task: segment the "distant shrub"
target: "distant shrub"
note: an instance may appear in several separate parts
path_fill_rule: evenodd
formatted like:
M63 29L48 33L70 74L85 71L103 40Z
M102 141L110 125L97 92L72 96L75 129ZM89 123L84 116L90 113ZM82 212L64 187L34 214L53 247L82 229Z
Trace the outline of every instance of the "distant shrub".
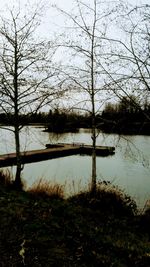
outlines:
M107 213L111 215L112 214L120 216L131 216L136 214L137 212L137 206L135 202L131 197L126 194L116 186L113 186L111 183L107 182L102 182L97 185L97 190L95 194L94 195L88 190L84 192L80 192L80 193L69 198L69 201L76 203L78 205L85 206L103 212Z
M56 183L52 183L41 178L38 182L35 182L32 186L28 191L28 192L37 197L46 197L63 199L64 197L64 186L60 185Z

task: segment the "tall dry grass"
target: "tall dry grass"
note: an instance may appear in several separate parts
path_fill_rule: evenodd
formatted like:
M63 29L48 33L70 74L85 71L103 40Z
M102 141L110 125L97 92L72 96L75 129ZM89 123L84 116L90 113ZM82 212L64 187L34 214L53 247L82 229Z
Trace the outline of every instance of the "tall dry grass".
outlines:
M9 169L5 169L7 170L0 170L0 185L7 187L10 187L13 183L14 179L12 174Z
M64 189L65 185L60 185L60 184L45 180L46 179L41 178L41 179L34 183L31 188L28 189L28 192L33 195L37 197L47 197L59 199L64 199L64 194L65 196Z

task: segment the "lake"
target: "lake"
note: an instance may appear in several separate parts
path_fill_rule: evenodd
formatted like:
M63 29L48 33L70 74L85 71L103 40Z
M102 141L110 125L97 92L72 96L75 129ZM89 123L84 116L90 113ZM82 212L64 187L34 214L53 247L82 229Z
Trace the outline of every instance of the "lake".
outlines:
M104 134L100 133L97 139L97 145L115 146L116 150L115 155L106 157L97 157L97 180L102 181L106 180L111 182L112 184L117 185L136 200L136 201L141 208L147 200L150 199L150 136L134 136L136 135L128 136L119 136L116 134ZM41 178L65 185L66 190L66 194L71 194L88 187L91 175L91 156L84 156L77 155L29 164L25 164L23 172L23 176L28 188L36 181ZM45 143L54 143L61 142L68 143L79 142L87 144L91 144L91 135L89 129L80 129L78 133L71 133L57 134L44 132L43 128L29 126L23 129L21 135L21 142L22 150L38 149L45 148ZM0 129L0 154L14 152L14 137L12 133L3 129ZM12 172L15 173L15 167L11 167Z

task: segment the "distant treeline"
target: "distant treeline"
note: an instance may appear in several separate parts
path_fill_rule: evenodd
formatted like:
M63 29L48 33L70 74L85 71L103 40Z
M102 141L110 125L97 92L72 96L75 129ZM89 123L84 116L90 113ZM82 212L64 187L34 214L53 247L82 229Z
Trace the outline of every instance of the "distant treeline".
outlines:
M104 109L101 113L97 115L95 119L96 125L101 131L109 133L128 134L143 134L150 135L150 106L146 105L141 108L136 102L134 106L133 103L125 98L116 104L107 103ZM19 121L20 125L41 124L45 126L45 131L62 133L60 132L76 132L80 128L91 128L92 122L92 117L88 114L90 113L82 114L74 112L69 112L62 110L56 109L48 112L43 112L28 114L23 114L19 116ZM9 113L0 113L0 124L7 125L15 125L15 118L13 114Z
M102 113L100 120L101 119L102 123L100 124L100 128L105 132L109 133L130 134L143 134L150 135L150 105L146 104L141 107L139 103L133 98L135 97L128 98L124 97L118 104L107 103L103 112Z
M19 115L19 123L20 125L41 124L45 126L45 130L48 131L58 132L77 131L78 128L86 128L91 127L91 117L86 114L82 115L74 112L68 112L56 109L53 111L49 111L48 113L44 112L35 113L29 114L23 114ZM6 113L0 113L0 124L12 126L15 124L15 118L13 114L9 113L5 114Z
M78 113L72 112L66 113L68 112L56 110L53 113L52 110L49 114L48 121L47 119L46 131L53 132L74 132L78 131L79 128L90 128L92 124L91 123L91 118L89 115L85 114L83 115Z

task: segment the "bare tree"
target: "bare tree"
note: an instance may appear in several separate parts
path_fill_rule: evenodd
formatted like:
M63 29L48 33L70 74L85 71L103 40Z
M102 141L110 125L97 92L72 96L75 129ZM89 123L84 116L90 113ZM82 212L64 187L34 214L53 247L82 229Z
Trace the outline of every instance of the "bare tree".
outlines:
M47 42L35 37L36 31L40 23L39 10L36 8L27 13L26 12L22 13L20 7L9 9L9 17L1 17L0 26L0 100L1 109L7 114L11 112L14 116L14 120L12 123L13 129L8 129L14 132L15 137L15 141L17 165L16 172L15 183L19 188L21 185L21 176L22 166L20 150L20 132L23 126L23 125L19 118L19 115L35 111L42 107L46 102L50 101L49 97L59 92L54 92L55 78L58 74L58 72L52 63L52 58L56 48L52 48L51 42Z
M117 8L112 2L108 7L104 2L96 0L91 1L88 5L86 1L75 0L75 7L73 8L73 12L67 12L58 8L56 9L69 19L69 23L67 28L68 34L68 39L66 36L66 41L63 46L67 48L67 55L69 55L69 62L67 66L65 66L65 73L68 77L72 86L77 93L80 99L75 105L75 108L85 110L89 112L91 117L91 124L92 154L92 173L91 192L96 193L96 142L97 138L96 121L96 115L99 110L100 106L102 106L105 100L103 92L106 86L105 83L106 73L99 63L99 62L104 60L103 54L107 44L105 39L110 17L114 19Z
M123 8L119 13L116 21L119 33L117 38L115 37L106 40L110 45L110 49L109 53L107 53L105 65L101 65L107 74L107 78L109 81L107 89L114 92L116 96L120 99L125 96L132 102L133 106L135 106L140 110L144 103L148 103L150 99L150 60L149 56L150 50L150 33L149 29L150 23L150 5L134 6L131 7L129 4ZM150 121L150 114L143 111L146 119ZM134 99L130 99L131 95L135 97L139 101L134 101Z

